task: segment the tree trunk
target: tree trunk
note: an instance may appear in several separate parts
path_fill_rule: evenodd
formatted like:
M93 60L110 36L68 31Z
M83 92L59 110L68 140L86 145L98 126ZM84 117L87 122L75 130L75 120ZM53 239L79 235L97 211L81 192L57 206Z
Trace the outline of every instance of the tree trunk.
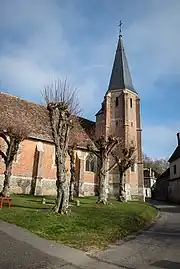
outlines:
M2 193L3 196L10 196L10 181L12 166L12 162L6 165L6 169L4 173L5 177L4 182Z
M18 151L21 140L19 137L15 137L13 136L11 137L10 138L10 142L8 144L7 151L6 151L5 168L4 174L5 176L2 193L0 193L4 196L10 196L10 180L12 173L12 167L14 158Z
M104 172L102 172L100 173L99 184L99 195L97 203L107 204L108 194L107 196L106 181L106 176Z
M62 182L59 182L57 189L57 195L56 202L54 210L57 213L64 214L68 214L69 206L69 189L68 182L66 181Z
M57 150L56 160L57 166L57 178L56 182L57 190L57 197L55 203L54 211L57 213L66 214L68 213L69 197L69 185L67 181L66 171L65 164L65 157L66 155L59 151L59 147Z
M63 104L60 102L50 103L49 104L50 119L51 121L52 133L54 140L56 156L56 173L57 181L56 179L57 193L57 197L55 201L55 205L54 210L57 213L66 214L68 213L69 199L69 182L67 181L66 160L67 155L68 151L69 136L70 126L71 125L70 116L68 109L65 104Z
M121 170L119 173L120 178L119 181L120 179L119 184L119 192L118 201L123 202L125 200L124 193L124 182L123 177L124 179L124 174Z

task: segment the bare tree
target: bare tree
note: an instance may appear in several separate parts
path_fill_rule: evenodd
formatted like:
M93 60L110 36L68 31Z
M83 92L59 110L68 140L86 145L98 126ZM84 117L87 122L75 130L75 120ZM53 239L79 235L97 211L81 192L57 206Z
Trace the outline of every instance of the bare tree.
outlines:
M30 128L27 124L23 114L22 116L20 113L15 117L12 119L8 118L8 115L5 115L5 113L1 113L0 134L0 136L4 145L1 144L0 153L0 154L4 161L5 165L5 169L4 173L5 177L4 182L3 189L1 193L2 196L8 196L10 193L10 180L12 173L12 168L14 159L18 152L20 143L26 138L30 132Z
M149 157L145 154L143 154L143 163L145 168L152 168L155 173L156 178L157 177L161 175L169 166L168 160L166 159L160 158L159 160L158 158L154 159Z
M98 149L98 151L93 148L93 146L89 145L88 147L89 151L93 153L98 157L99 167L99 172L98 170L99 178L99 195L97 203L100 203L107 204L108 195L107 192L107 175L116 165L116 163L115 162L112 166L108 167L109 162L109 158L112 152L118 144L119 143L119 139L110 135L107 139L103 136L102 136L96 140L95 143Z
M134 165L136 161L136 149L134 145L130 145L126 147L122 138L116 149L111 152L113 153L111 153L118 168L119 172L119 195L118 200L121 201L125 200L124 193L125 195L125 191L124 186L125 185L124 180L124 175L127 169L128 169ZM115 165L114 166L115 168Z
M75 168L75 152L76 146L74 143L73 145L69 147L68 152L70 159L70 170L71 176L70 180L69 195L69 201L72 201L70 202L74 201L74 186L76 177L75 176L76 169Z
M67 178L66 162L66 158L68 153L69 137L70 130L73 126L76 116L79 111L79 107L76 96L76 90L73 90L68 84L66 80L64 81L58 80L53 83L49 86L45 86L43 93L42 93L46 102L47 108L49 112L50 121L52 130L52 134L55 146L56 158L55 157L56 169L56 176L57 196L55 204L54 211L63 214L67 214L69 206L69 184Z

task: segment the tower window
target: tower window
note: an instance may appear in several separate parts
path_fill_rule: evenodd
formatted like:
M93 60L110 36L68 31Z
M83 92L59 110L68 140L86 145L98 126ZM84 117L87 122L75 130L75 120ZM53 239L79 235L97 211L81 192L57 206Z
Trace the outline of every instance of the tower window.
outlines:
M130 106L132 109L132 98L130 98Z
M118 120L116 120L116 127L118 124Z
M117 108L118 105L118 100L119 102L118 97L116 97L116 103L115 101L116 105Z
M176 165L173 166L174 174L176 174Z
M133 122L131 122L131 127L133 127Z

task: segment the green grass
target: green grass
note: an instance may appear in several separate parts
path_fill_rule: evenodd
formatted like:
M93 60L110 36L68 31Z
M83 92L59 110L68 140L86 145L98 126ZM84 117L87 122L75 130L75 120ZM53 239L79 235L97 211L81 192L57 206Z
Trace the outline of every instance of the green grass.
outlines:
M0 219L12 223L25 228L30 231L40 236L84 250L98 249L102 249L110 243L114 242L117 240L141 229L145 224L156 216L156 209L145 203L132 202L126 203L122 203L115 201L110 201L110 204L106 206L95 204L97 197L80 198L80 207L78 207L73 203L71 207L71 213L69 216L56 214L51 210L55 199L51 197L46 197L46 205L41 204L42 197L36 197L24 195L15 195L13 198L12 207L9 209L4 207L0 211Z

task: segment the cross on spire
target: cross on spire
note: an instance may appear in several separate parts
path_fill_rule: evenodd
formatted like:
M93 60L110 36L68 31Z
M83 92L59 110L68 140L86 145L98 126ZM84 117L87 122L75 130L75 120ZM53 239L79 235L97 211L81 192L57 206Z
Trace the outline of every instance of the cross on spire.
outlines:
M122 20L120 20L118 27L119 25L119 36L123 35L122 34L122 23L123 25Z
M128 65L128 63L124 48L123 44L122 35L122 21L120 21L119 26L120 27L119 36L114 62L112 71L109 85L108 89L109 91L118 90L127 89L131 91L136 93L136 92L133 86L130 71Z

